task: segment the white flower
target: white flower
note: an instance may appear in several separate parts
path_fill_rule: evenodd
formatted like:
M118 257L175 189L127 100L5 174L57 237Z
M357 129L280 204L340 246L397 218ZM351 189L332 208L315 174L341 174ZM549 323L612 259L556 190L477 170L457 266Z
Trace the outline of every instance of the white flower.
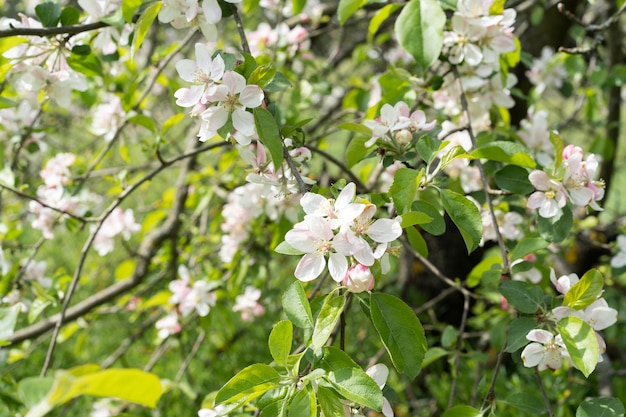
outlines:
M126 240L130 239L131 234L141 230L141 225L135 222L134 215L132 209L126 209L124 212L120 207L116 207L105 220L94 238L93 246L101 257L111 252L114 248L114 239L117 235L121 235ZM95 231L95 224L91 229Z
M323 271L326 265L325 255L329 255L328 266L331 276L335 281L340 282L344 277L348 269L348 263L345 255L338 252L333 252L334 248L333 238L334 234L330 225L327 221L320 217L312 216L307 216L303 221L295 225L293 229L287 232L285 236L285 241L293 247L305 253L298 264L295 271L295 277L302 281L310 281L318 277Z
M322 217L328 220L333 230L343 225L351 223L364 209L366 205L353 202L356 194L356 187L354 183L349 183L343 189L336 200L330 200L318 194L309 192L305 193L301 198L300 203L307 215L317 216Z
M158 338L164 339L168 337L181 331L181 327L178 321L178 316L174 313L169 313L168 315L160 319L156 322L155 326L158 331Z
M241 313L242 320L247 321L251 321L254 317L263 315L265 311L264 307L258 302L261 296L261 291L255 287L248 286L243 294L237 296L233 307L233 311Z
M552 333L545 330L538 329L534 329L527 334L526 338L532 342L523 349L521 356L525 367L531 367L538 366L538 370L541 371L546 369L557 370L561 368L563 357L569 358L567 351L560 335L555 338Z
M233 71L226 71L222 79L223 84L215 87L207 92L207 101L220 103L218 105L210 107L201 114L202 122L199 138L203 142L216 135L218 130L225 125L231 116L234 128L248 139L238 138L238 143L245 146L251 142L250 137L255 134L254 116L244 109L249 108L255 108L261 105L264 97L263 91L256 85L246 85L246 81L243 76Z
M527 204L528 208L535 209L539 209L539 215L545 218L551 218L558 215L566 204L566 195L562 184L549 178L547 174L543 171L536 170L529 173L529 180L538 191L534 192L528 199Z
M198 104L207 104L207 95L215 85L215 83L222 79L225 71L225 64L220 54L212 60L210 50L204 45L198 42L195 46L196 61L188 59L184 59L176 63L176 69L181 79L197 85L187 88L182 88L176 91L174 95L177 99L176 104L182 107L192 107Z
M367 369L366 372L376 383L380 388L382 390L386 384L389 374L389 370L387 366L383 364L379 363ZM394 412L388 400L383 396L383 405L382 412L385 417L394 417Z

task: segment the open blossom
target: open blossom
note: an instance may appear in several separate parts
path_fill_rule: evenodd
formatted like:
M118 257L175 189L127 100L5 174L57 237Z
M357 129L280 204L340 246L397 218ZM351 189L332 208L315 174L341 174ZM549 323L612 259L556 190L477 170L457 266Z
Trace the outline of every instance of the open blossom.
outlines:
M584 207L588 205L596 210L602 210L596 203L604 197L604 184L593 180L598 169L599 163L595 155L590 153L583 161L583 152L581 148L573 145L567 145L563 151L563 158L566 169L563 182L570 200L576 205L580 207Z
M556 276L554 269L551 269L550 274L550 279L552 283L560 294L566 294L572 286L579 282L579 278L577 274L573 273L568 275L564 275L558 278Z
M544 110L533 113L529 113L528 118L521 121L521 128L518 133L526 145L529 149L531 154L538 163L544 166L549 165L553 160L554 148L549 138L548 113Z
M341 253L335 249L333 240L334 236L331 226L326 220L320 217L312 216L308 216L301 222L296 224L292 230L288 231L285 237L285 241L293 247L305 253L295 269L295 277L302 281L310 281L316 278L322 273L326 266L326 262L325 257L328 256L328 266L331 276L335 281L340 282L344 277L348 269L348 264L345 253Z
M247 321L252 321L254 317L260 316L265 313L265 309L259 302L261 295L261 291L255 287L248 286L245 290L244 294L238 295L235 300L235 304L233 307L233 311L240 312L242 320Z
M539 215L545 218L550 218L558 215L566 204L566 197L565 190L562 184L557 181L552 179L543 171L535 170L529 174L529 180L537 190L528 199L527 206L532 209L539 209Z
M166 316L160 319L156 322L155 326L158 331L158 338L165 339L171 335L179 333L181 330L181 326L178 321L178 315L172 312Z
M537 366L539 371L547 369L556 370L560 369L562 365L564 357L569 359L569 355L566 349L561 336L557 335L556 337L548 331L540 329L534 329L529 332L526 337L531 343L525 347L521 354L522 361L526 367L532 367Z
M350 224L357 216L361 214L365 207L365 204L353 203L356 193L356 185L353 183L349 183L343 189L336 200L328 199L318 194L309 192L305 193L302 197L300 201L305 213L309 215L322 217L329 221L331 228L335 229L345 224Z
M184 59L176 63L176 69L179 75L182 79L195 85L188 88L181 88L174 93L177 99L176 104L182 107L192 107L198 104L207 105L207 95L216 84L223 77L225 70L225 64L220 54L212 60L210 49L205 45L198 42L195 46L196 61L189 59Z
M201 280L196 281L191 285L188 269L181 264L178 269L178 274L180 279L170 282L169 288L172 293L169 302L177 305L182 316L185 317L192 313L194 310L202 317L208 315L211 307L214 306L217 300L215 293L211 290L211 286L207 281Z
M560 89L563 85L564 80L567 79L568 75L563 65L554 60L555 56L553 49L545 45L541 51L541 56L533 60L531 68L526 73L529 80L535 87L535 93L540 94L548 88L553 88Z
M132 209L126 209L124 212L120 207L116 207L105 220L95 236L93 244L99 255L103 256L111 252L114 248L114 238L120 234L126 240L130 239L132 233L135 233L141 230L141 226L135 222L134 215ZM94 225L91 229L95 229Z
M223 84L216 86L210 90L207 100L217 104L207 108L201 115L202 121L199 138L203 142L216 135L218 130L225 125L230 117L234 127L243 136L235 136L239 144L246 145L251 142L250 137L255 133L254 116L245 110L261 106L264 96L263 92L258 85L246 85L246 81L243 76L233 71L226 71L222 79Z
M425 114L422 110L417 110L411 113L408 105L404 102L400 101L393 106L387 103L383 105L380 111L380 117L375 120L365 120L364 125L372 130L372 138L364 144L366 147L373 146L378 138L390 140L390 136L401 144L409 142L405 136L409 139L413 132L430 130L435 126L435 121L427 122Z
M92 111L92 120L91 131L96 135L103 136L106 142L110 142L115 136L122 123L125 116L125 113L122 107L121 99L116 94L105 94L102 103L96 106Z

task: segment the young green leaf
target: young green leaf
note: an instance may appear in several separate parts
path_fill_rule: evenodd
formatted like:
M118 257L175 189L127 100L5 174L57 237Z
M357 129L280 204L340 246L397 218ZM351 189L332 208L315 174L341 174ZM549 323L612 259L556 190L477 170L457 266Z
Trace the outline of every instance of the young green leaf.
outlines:
M502 141L491 141L493 142L488 142L471 152L471 156L474 158L482 158L494 161L498 161L529 168L534 168L537 164L528 152L528 149L522 145L514 142Z
M441 189L440 192L442 198L442 202L445 210L459 230L463 238L469 254L475 250L478 246L482 237L482 222L480 213L476 205L464 196L451 190Z
M455 406L447 410L443 413L442 417L482 417L483 413L476 409L472 407L464 405L458 405L460 406Z
M395 173L393 183L389 191L398 212L401 214L405 213L410 208L412 203L415 198L419 182L421 178L421 171L408 168L400 168Z
M281 378L277 371L268 365L258 363L246 367L229 380L218 392L215 398L215 403L237 403L241 405L245 404L262 395L271 389L278 387Z
M39 20L44 27L53 27L57 26L62 14L61 6L57 3L53 1L46 1L39 4L35 7L35 12Z
M403 9L397 19L395 25L395 32L401 46L415 58L418 63L424 68L429 68L438 58L441 52L443 44L443 31L446 21L446 17L438 1L434 0L411 0Z
M591 269L574 285L570 289L565 295L563 305L569 307L579 310L584 309L598 299L602 293L604 283L604 279L599 271L595 269Z
M564 240L569 234L573 226L573 215L571 209L565 205L562 210L562 214L558 219L552 218L549 219L539 216L537 220L538 231L540 235L544 240L554 243L558 243Z
M382 342L390 356L394 367L400 372L405 373L411 380L419 374L427 347L427 343L423 328L419 320L411 308L398 298L389 294L377 293L372 293L370 297L371 317L372 322L380 337Z
M341 25L343 25L347 19L365 4L367 0L340 0L338 5L337 14Z
M543 291L537 286L524 281L517 281L509 280L501 283L498 288L500 292L507 300L511 305L521 312L527 314L534 314L540 307L543 301Z
M253 110L255 124L260 140L269 151L275 167L280 167L283 160L283 145L279 129L274 118L269 111L261 107L258 107Z
M288 409L287 417L317 417L317 402L314 390L309 386L306 386L305 388L298 391L296 393L291 399Z
M519 317L511 322L509 330L507 345L505 351L509 353L513 353L530 343L526 336L529 332L537 327L537 322L534 318L528 317Z
M578 317L570 316L561 319L557 324L558 330L561 335L571 359L574 365L587 377L592 373L598 362L600 353L599 350L598 340L594 330L584 321Z
M131 56L135 57L134 56L140 47L144 40L149 30L157 16L162 6L162 2L155 2L148 7L139 18L136 24L136 30L133 39L131 47Z
M539 238L534 238L530 237L528 238L524 238L518 242L511 252L510 255L510 259L512 262L516 260L520 259L531 253L534 253L549 246L549 242L543 239Z
M495 173L495 180L496 184L500 189L517 194L526 195L532 193L535 189L528 179L528 170L519 166L513 165L508 165Z
M304 329L309 328L313 328L314 324L313 318L310 305L300 281L294 281L285 292L282 298L282 303L284 311L290 321L298 327Z
M342 368L335 371L331 371L324 377L340 395L347 399L380 412L383 405L383 395L381 390L374 380L360 368Z
M320 349L324 346L338 322L345 306L346 299L345 295L336 295L331 292L325 299L315 324L312 337L312 345L315 350Z
M270 334L268 343L271 356L279 365L286 365L288 357L291 351L292 340L293 336L293 324L288 320L284 320L277 323L272 330Z

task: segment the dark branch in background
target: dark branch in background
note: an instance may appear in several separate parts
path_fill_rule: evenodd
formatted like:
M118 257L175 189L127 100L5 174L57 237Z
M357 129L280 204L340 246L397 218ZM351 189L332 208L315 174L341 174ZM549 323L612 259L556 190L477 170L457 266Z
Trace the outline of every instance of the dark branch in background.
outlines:
M194 164L195 156L203 152L223 146L228 145L227 141L214 144L199 148L170 160L164 165L157 168L130 188L134 191L142 184L154 178L159 173L178 161L188 159L181 171L176 188L177 192L172 208L165 222L158 228L152 231L143 241L137 251L137 262L132 277L126 280L117 282L71 307L67 308L63 315L58 313L37 323L17 331L6 340L12 345L36 337L54 328L61 321L68 322L76 319L86 314L95 308L127 292L141 284L147 276L152 259L163 242L177 229L179 222L179 217L183 210L187 195L187 185L184 177ZM197 138L192 138L195 144Z
M62 26L46 28L13 28L5 30L0 30L0 38L19 36L33 36L46 37L58 35L75 35L81 33L100 29L111 26L110 24L101 21L83 25Z

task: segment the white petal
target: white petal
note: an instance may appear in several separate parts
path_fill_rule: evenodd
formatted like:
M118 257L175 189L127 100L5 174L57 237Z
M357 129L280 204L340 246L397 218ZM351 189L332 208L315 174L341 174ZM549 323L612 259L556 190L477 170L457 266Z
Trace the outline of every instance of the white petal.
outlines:
M376 383L381 389L385 386L389 373L388 367L385 364L379 363L374 365L366 370L366 372Z
M307 282L313 280L319 276L323 271L325 267L325 260L322 254L315 252L317 253L308 254L304 255L298 264L294 273L295 277L301 281Z
M239 102L243 105L248 108L254 108L259 107L262 103L264 96L263 91L258 86L254 85L249 85L244 87L240 94L239 98Z
M402 235L402 228L400 223L395 220L389 219L378 219L371 225L366 233L371 238L375 241L381 243L386 242L390 242L396 239Z
M347 184L340 193L335 202L335 209L340 210L345 207L349 204L353 202L356 194L356 184L352 183Z
M197 69L197 65L195 61L188 59L184 59L177 62L175 66L178 73L180 77L184 80L188 82L194 82L196 69Z
M204 87L196 85L189 88L182 88L176 91L174 95L177 98L176 103L178 106L185 107L192 107L196 105L200 100L202 96L204 91Z
M219 22L222 17L222 12L217 0L203 0L202 8L206 18L207 22L214 24Z
M232 115L233 126L234 126L236 130L242 133L247 136L252 136L255 132L254 116L250 113L242 109L238 108L239 109L235 109Z
M534 342L538 342L544 344L548 344L552 342L554 337L552 333L548 331L541 329L534 329L529 332L526 336L527 339Z
M328 266L331 277L337 282L341 282L347 273L348 269L348 263L346 257L338 253L331 252L329 256Z

